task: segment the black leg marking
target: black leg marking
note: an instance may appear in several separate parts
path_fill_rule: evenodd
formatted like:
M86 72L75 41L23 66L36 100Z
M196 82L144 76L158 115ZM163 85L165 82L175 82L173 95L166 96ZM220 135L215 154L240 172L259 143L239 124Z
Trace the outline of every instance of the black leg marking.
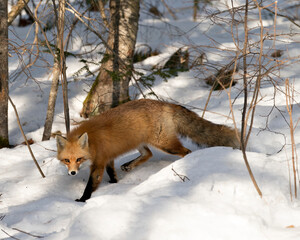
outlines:
M92 176L90 176L87 184L83 194L81 198L80 199L76 199L77 202L84 202L91 197L93 190L93 181Z
M112 183L116 183L118 182L116 174L114 167L112 167L109 165L106 166L106 171L110 178L110 181L108 182Z

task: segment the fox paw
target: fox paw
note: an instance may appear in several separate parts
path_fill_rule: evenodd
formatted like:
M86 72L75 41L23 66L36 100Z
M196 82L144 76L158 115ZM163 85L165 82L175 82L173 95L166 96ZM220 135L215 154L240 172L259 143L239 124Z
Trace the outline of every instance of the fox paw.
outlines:
M109 183L117 183L118 181L116 178L115 179L111 179L110 178Z
M128 165L124 164L121 166L121 170L124 171L128 172L133 169Z
M77 199L74 201L79 202L85 202L85 200Z

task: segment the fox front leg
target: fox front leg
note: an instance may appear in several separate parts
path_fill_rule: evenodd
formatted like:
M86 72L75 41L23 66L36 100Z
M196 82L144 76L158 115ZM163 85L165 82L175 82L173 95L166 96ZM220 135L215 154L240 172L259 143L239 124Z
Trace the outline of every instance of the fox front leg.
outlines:
M101 182L102 180L104 169L104 167L97 167L92 166L91 171L91 173L87 184L83 194L81 198L80 199L76 199L77 202L84 202L90 198L92 194L97 188Z
M93 180L91 176L90 176L87 184L83 194L81 198L80 199L76 199L77 202L84 202L91 197L91 195L93 191L92 184L93 186Z

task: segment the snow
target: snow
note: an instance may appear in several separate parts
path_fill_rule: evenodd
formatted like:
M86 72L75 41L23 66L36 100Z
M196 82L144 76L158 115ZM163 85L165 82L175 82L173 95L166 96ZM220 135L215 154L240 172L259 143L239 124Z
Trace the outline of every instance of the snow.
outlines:
M9 107L9 121L10 143L18 146L10 149L0 149L0 239L11 239L9 235L19 239L35 239L30 234L43 237L48 240L75 239L145 239L149 240L160 239L172 240L193 239L217 240L254 239L291 240L300 238L300 201L290 196L292 170L289 118L286 109L286 104L284 82L279 82L276 92L271 82L265 82L260 92L260 98L247 151L247 156L257 182L263 193L263 198L259 197L250 179L240 150L223 147L200 148L194 145L186 138L181 141L194 152L183 158L175 157L153 149L154 155L152 159L130 172L122 172L120 166L138 155L137 151L130 152L116 159L116 166L119 182L115 184L108 184L109 178L106 173L100 186L86 203L75 202L83 193L89 174L88 164L75 176L68 176L66 168L56 159L56 140L41 141L49 91L51 84L51 72L43 61L38 61L40 67L33 67L32 72L36 81L27 80L25 74L10 83L10 95L17 107L24 130L28 138L32 138L36 142L30 146L47 178L42 178L35 166L26 146L19 144L24 141L19 131L13 109ZM148 43L152 49L159 49L162 53L135 65L136 69L146 73L155 65L161 62L174 51L174 47L180 47L193 42L203 46L210 43L208 36L218 40L220 48L233 48L231 35L219 26L206 26L204 21L199 24L191 21L191 9L187 9L183 18L176 21L170 17L163 22L149 18L144 12L141 16L138 44ZM152 89L161 98L180 103L201 115L211 88L200 80L196 69L185 72L181 72L165 81L157 77ZM77 58L67 59L68 70L70 115L73 122L82 120L79 115L86 94L92 83L93 77L85 77L83 72L81 80L75 81L73 74L83 66ZM228 107L228 95L226 91L215 91L212 95L204 117L213 122L233 126ZM300 147L300 131L296 123L300 119L299 94L300 89L298 63L280 69L280 75L283 79L288 78L294 83L295 92L293 114L296 147ZM241 125L241 111L243 104L242 84L238 82L231 91L231 99L235 100L234 111L237 126ZM285 55L291 54L295 57L299 52L296 42L300 38L296 35L276 43L279 49L288 49ZM53 131L59 130L64 131L62 95L60 90L57 102ZM10 38L16 42L26 38L32 41L33 35L31 27L23 28L12 27L21 36L20 40L10 31ZM218 56L218 50L208 49L207 57L214 63L228 58L226 54ZM19 67L18 57L13 54L10 60L10 73L15 75ZM279 18L277 28L284 32L292 28L290 23ZM80 52L83 48L81 40L76 37L71 50ZM130 93L132 97L142 98L132 82ZM175 30L190 34L180 37L172 37ZM44 58L51 63L51 56L43 54ZM235 1L234 6L240 6L243 1ZM181 8L186 6L180 1L177 6ZM90 65L91 69L97 69L96 65ZM99 56L90 56L98 61ZM150 90L144 89L144 93L149 94ZM273 24L269 19L265 24ZM173 30L165 31L167 26ZM150 30L155 25L155 32ZM231 1L223 1L230 5ZM277 108L273 109L274 101Z

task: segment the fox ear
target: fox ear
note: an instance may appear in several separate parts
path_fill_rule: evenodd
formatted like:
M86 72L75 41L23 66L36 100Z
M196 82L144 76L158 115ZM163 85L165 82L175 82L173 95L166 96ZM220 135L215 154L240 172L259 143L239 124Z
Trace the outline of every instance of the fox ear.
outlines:
M59 151L63 150L66 144L67 140L63 137L59 135L56 136L57 150Z
M88 147L88 134L86 132L82 135L81 135L78 141L78 142L83 150L84 148Z

